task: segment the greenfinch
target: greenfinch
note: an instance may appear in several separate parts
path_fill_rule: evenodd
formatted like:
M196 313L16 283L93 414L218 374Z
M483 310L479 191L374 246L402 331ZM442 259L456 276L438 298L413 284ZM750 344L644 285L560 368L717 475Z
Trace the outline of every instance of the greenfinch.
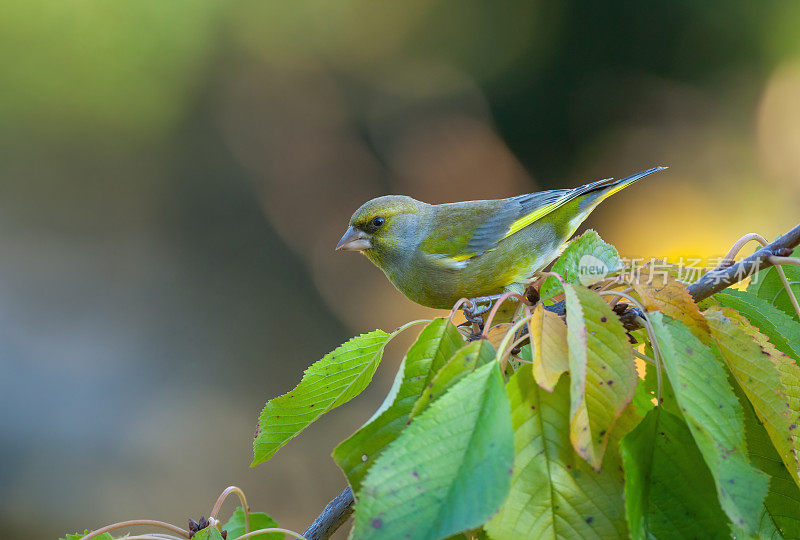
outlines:
M432 205L401 195L382 196L366 202L352 216L347 230L335 250L359 251L384 272L393 285L409 299L424 306L449 309L460 299L494 295L507 291L521 291L527 281L556 258L575 231L599 203L643 177L666 168L654 167L619 180L605 179L573 189L550 190L503 199L471 201Z

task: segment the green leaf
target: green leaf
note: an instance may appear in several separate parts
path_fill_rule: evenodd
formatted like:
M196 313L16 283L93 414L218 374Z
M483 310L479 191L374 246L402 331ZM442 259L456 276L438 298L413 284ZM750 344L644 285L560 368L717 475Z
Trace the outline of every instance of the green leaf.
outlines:
M569 369L569 356L567 340L567 329L564 320L553 312L546 310L543 303L539 302L534 308L531 320L528 325L531 343L534 352L533 367L533 375L538 384L547 391L553 391L562 373Z
M227 539L232 540L237 538L245 533L245 515L242 507L237 507L228 521L221 529L227 531ZM265 513L255 512L250 512L249 517L250 532L262 529L279 527L278 523L271 517ZM283 533L264 533L251 537L255 540L284 540L285 536Z
M752 405L759 419L763 424L782 460L800 486L800 463L797 458L800 447L800 413L797 406L800 401L800 369L788 357L784 356L773 347L762 334L744 319L735 319L741 315L726 307L724 312L711 309L705 313L722 358L727 364L732 374ZM779 367L783 360L789 369L785 373L789 384L784 385Z
M390 405L378 414L373 419L336 447L333 453L334 460L344 472L353 491L358 494L364 476L385 447L394 440L407 425L412 408L424 389L431 381L434 375L453 355L464 343L464 339L458 330L448 318L438 318L428 324L408 352L396 380L396 395L390 400L386 399Z
M482 525L497 511L508 493L513 462L514 446L509 405L498 363L492 362L465 376L434 402L402 432L400 436L384 450L366 476L355 506L355 519L352 537L360 539L438 539Z
M753 464L770 477L769 488L765 501L758 533L758 538L800 538L800 490L776 451L765 428L758 419L753 408L738 385L736 391L743 409L748 450L748 454Z
M560 274L567 283L580 283L584 285L589 285L622 268L622 262L616 249L602 240L598 233L591 229L586 231L579 237L570 242L553 266L551 271ZM540 298L546 300L562 292L562 286L557 278L550 276L545 281L540 289Z
M92 531L86 530L82 533L76 533L68 534L64 537L60 538L60 540L78 540L89 534ZM94 539L101 540L114 540L113 536L109 533L103 533Z
M735 309L744 316L767 337L774 346L783 353L793 357L796 361L800 361L800 324L785 313L765 300L751 293L734 289L725 289L725 291L714 295L714 299L723 306Z
M533 381L530 365L524 365L508 380L507 389L511 405L515 447L514 470L509 496L500 511L484 527L493 539L620 538L627 536L623 495L623 482L620 459L613 444L609 446L599 473L573 451L569 437L569 414L570 408L569 381L563 376L552 393L543 390Z
M621 443L621 452L625 470L625 492L626 510L632 536L635 540L650 538L730 538L728 519L717 502L714 481L690 432L683 420L660 407L654 407L636 428L625 436Z
M696 443L714 479L720 504L735 526L740 527L751 535L757 529L759 515L767 489L768 478L748 461L741 407L728 381L726 370L711 350L700 342L685 325L658 312L650 312L649 317L655 332L665 368L681 410Z
M632 350L624 328L616 315L598 293L581 286L567 284L564 288L567 307L567 338L569 346L569 365L571 384L570 438L577 452L599 471L611 428L634 396L638 377L633 359Z
M488 339L479 339L458 350L436 374L425 388L412 408L411 417L413 418L421 414L433 400L444 394L448 389L460 380L478 368L492 361L496 352Z
M212 526L209 526L203 529L202 529L196 533L192 536L192 540L224 540L219 530Z
M347 402L359 394L370 382L381 359L385 345L393 335L379 329L351 339L308 368L298 386L290 392L269 401L261 413L256 437L253 443L254 455L252 466L265 462L280 448L323 414Z
M752 293L785 312L789 316L796 321L798 321L798 316L793 306L781 279L775 267L771 267L764 270L760 271L752 278L750 283L747 288L747 292ZM796 298L800 298L800 266L790 265L783 265L782 268L789 282L791 290L793 291Z

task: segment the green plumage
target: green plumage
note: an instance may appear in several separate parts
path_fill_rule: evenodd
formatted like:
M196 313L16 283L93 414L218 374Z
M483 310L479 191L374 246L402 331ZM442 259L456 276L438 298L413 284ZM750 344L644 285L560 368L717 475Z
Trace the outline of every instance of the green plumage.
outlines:
M380 197L367 202L353 214L348 231L337 248L361 250L406 297L425 306L448 309L462 297L471 298L499 293L519 283L523 283L558 256L564 244L597 205L604 199L642 177L662 169L656 167L617 181L603 180L571 190L553 190L504 199L430 205L405 196L394 195ZM358 243L350 242L357 237Z

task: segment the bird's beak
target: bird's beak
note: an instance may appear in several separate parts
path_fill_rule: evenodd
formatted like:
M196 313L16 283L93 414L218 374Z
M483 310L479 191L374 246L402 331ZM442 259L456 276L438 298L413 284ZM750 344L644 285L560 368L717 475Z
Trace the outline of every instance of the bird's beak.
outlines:
M356 251L363 251L372 247L371 236L357 228L350 226L336 246L335 250Z

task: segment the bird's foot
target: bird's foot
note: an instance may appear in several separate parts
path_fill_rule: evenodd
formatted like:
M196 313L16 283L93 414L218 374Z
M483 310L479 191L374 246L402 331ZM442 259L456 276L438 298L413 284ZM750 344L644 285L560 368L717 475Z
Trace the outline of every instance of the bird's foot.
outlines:
M478 297L470 299L466 302L462 308L462 311L467 321L474 324L477 324L482 327L484 322L482 315L491 309L494 302L500 298L502 294Z

